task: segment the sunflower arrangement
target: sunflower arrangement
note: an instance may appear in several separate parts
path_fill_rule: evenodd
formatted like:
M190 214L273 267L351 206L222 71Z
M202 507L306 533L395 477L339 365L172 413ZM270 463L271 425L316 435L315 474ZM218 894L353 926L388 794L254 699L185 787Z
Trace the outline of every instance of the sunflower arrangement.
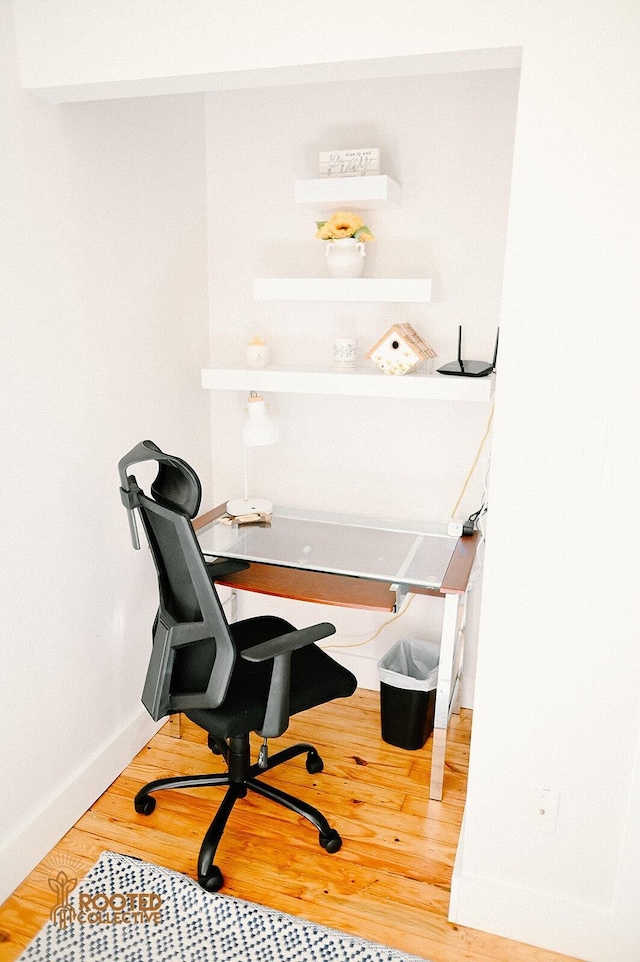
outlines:
M317 229L316 238L323 240L336 240L348 238L353 238L363 242L373 241L374 236L369 228L365 225L360 217L354 213L341 211L334 213L327 221L316 221Z

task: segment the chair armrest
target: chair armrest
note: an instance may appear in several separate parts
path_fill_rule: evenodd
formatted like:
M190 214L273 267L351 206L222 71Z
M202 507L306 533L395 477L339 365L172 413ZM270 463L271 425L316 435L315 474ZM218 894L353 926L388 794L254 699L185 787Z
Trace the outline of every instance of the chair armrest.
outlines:
M278 737L286 731L289 721L290 697L290 682L291 660L293 651L310 645L319 640L335 633L335 627L328 623L321 623L302 629L293 631L266 641L240 652L240 657L252 663L272 661L273 667L263 725L259 733L263 738Z
M207 572L213 582L219 578L228 576L250 568L250 563L233 559L222 559L214 561L206 561Z
M315 625L288 633L269 640L247 649L243 650L240 654L243 659L253 663L257 663L273 659L279 656L307 646L319 640L335 633L335 627L327 622Z

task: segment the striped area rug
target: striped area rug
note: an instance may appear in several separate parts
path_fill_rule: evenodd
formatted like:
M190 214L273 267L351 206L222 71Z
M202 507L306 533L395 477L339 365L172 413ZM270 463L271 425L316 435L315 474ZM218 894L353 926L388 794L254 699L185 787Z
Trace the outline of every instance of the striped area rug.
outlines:
M21 955L18 962L421 962L425 960L254 904L223 895L206 893L197 883L182 874L113 852L105 852L79 885L71 872L60 865L50 873L49 883L55 895L50 919Z

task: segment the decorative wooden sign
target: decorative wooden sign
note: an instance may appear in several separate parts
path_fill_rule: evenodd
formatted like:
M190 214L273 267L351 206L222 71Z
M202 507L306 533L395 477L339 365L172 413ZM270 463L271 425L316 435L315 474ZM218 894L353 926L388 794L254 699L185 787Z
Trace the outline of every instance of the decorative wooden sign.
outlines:
M319 153L319 176L338 176L342 177L353 176L378 175L380 171L380 152L378 148L356 149L323 152Z

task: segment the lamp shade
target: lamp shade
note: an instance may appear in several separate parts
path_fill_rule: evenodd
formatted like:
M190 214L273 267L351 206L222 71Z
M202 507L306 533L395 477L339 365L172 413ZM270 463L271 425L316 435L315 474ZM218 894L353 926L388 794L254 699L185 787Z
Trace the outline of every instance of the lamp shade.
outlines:
M251 447L267 445L278 442L279 437L278 427L274 420L269 416L264 399L260 396L251 396L248 400L245 420L242 430L242 442L245 447Z
M256 514L266 515L271 513L273 505L271 501L259 498L249 498L248 493L247 448L270 445L277 442L279 438L279 432L277 424L268 414L264 399L259 395L252 393L245 409L245 418L242 430L242 440L244 455L244 498L228 501L226 505L227 513L234 517Z

